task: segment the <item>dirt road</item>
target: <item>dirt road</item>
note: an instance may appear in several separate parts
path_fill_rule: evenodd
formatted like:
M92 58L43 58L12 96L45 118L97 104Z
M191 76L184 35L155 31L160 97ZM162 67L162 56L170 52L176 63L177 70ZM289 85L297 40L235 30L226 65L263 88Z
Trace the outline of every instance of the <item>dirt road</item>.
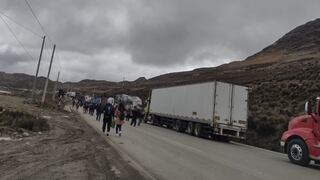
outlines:
M0 140L0 179L40 179L75 179L79 180L84 179L144 179L139 172L120 156L118 152L114 149L94 130L83 121L80 116L74 113L51 110L41 109L37 107L24 104L22 99L13 97L4 96L0 96L0 106L22 111L26 111L47 119L50 126L50 131L40 132L27 137L6 141Z

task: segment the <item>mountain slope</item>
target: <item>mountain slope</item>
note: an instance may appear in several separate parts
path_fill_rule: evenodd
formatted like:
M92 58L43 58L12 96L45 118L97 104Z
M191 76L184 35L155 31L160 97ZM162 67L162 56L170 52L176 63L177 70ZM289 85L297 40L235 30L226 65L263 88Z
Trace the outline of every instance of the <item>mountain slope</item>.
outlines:
M319 52L320 32L320 19L316 19L296 28L289 32L277 41L256 54L242 61L238 61L212 68L206 68L196 69L192 71L172 73L161 75L142 82L132 83L126 83L122 88L119 85L107 87L110 94L124 92L144 97L148 96L150 89L160 87L183 84L216 80L240 84L250 87L249 100L249 126L247 143L257 146L274 150L279 150L279 139L282 133L287 127L288 121L294 116L303 113L303 108L304 102L308 99L312 99L319 95L320 83L320 56Z
M4 86L10 88L29 89L31 89L33 84L34 78L34 76L21 73L10 73L0 72L0 86ZM44 86L46 79L45 77L38 77L37 83L37 87L38 89L42 89ZM53 87L53 81L49 80L49 84L48 87L51 88Z
M64 88L85 93L106 94L110 96L119 93L125 93L139 96L146 99L152 88L184 84L217 80L244 85L250 87L249 98L248 138L247 143L257 146L274 150L279 150L279 139L282 133L287 127L288 121L293 117L303 112L303 105L306 100L314 98L319 95L320 81L320 19L316 19L298 27L289 32L277 41L254 55L249 57L242 61L238 61L212 68L202 68L191 71L171 73L162 75L149 79L140 79L134 82L115 82L88 80L81 81L77 83L64 82ZM13 79L10 86L30 86L30 84L19 84L23 78L18 78L17 82ZM4 83L5 78L0 72L0 85Z

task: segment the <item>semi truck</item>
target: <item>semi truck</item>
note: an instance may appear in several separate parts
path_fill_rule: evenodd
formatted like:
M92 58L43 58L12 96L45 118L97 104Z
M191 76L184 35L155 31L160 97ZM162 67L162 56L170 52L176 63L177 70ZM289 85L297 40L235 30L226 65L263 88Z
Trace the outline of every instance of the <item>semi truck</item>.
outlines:
M185 132L191 135L202 137L218 137L228 141L231 138L246 139L247 121L248 88L243 86L215 81L212 82L200 83L163 88L153 89L149 98L148 115L150 123L155 125L168 127L180 132Z
M288 157L290 161L296 164L305 166L309 164L312 159L316 164L320 164L320 97L316 98L315 108L311 107L312 101L307 101L305 104L305 109L306 115L299 116L294 118L289 122L288 126L288 130L283 133L280 141L280 145L282 148L283 152L287 153Z

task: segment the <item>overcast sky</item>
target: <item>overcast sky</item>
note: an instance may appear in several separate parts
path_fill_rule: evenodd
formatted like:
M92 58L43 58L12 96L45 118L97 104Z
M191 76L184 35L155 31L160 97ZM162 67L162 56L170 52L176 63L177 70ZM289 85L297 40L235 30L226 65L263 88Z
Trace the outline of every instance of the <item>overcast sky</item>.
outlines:
M236 60L242 60L269 45L295 27L320 17L320 0L314 0L213 0L28 0L52 41L57 44L57 52L50 78L55 79L58 71L61 70L61 81L78 81L84 79L97 79L113 81L121 81L124 75L126 80L134 80L142 76L148 78L168 72L191 70L195 68L213 66ZM1 33L0 38L0 71L34 74L42 42L41 38L17 25L6 17L2 16L20 40L32 57L28 55L14 38L4 22L0 20ZM0 0L0 11L39 35L45 35L23 0ZM39 75L46 76L53 42L47 41Z

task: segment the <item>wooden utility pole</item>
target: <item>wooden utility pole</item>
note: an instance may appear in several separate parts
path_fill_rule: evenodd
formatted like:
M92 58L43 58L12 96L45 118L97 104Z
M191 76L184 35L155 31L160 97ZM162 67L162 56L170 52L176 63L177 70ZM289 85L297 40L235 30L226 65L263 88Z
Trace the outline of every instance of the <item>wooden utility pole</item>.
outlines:
M56 45L54 44L51 58L48 72L46 81L43 93L42 100L42 105L45 101L47 88L49 80L49 78L51 70L53 60L54 56L54 52L55 52Z
M123 72L123 76L122 89L122 90L124 94L125 82L125 76Z
M57 79L54 86L52 100L54 101L55 100L55 96L57 87L59 81L60 71L58 73Z
M31 99L34 103L35 101L34 97L35 93L35 92L37 81L39 71L41 59L42 59L42 55L45 41L45 35L43 38L41 49L39 58L36 72L32 88L32 94Z

